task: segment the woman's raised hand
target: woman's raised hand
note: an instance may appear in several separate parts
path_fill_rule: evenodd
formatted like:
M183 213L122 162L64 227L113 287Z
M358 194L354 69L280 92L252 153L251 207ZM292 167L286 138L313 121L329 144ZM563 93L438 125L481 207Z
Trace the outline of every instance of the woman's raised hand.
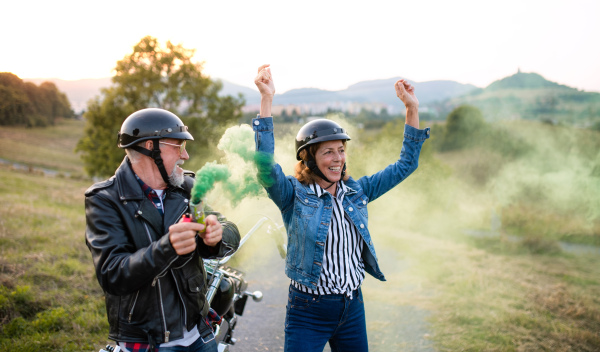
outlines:
M419 102L414 92L414 87L402 78L395 83L395 88L397 96L401 99L407 109L414 108L418 108Z
M255 79L255 83L259 90L262 96L274 96L275 92L275 88L273 80L270 69L270 64L266 64L258 67L258 73Z
M406 108L406 124L411 126L415 128L419 128L419 123L418 108L419 102L414 92L414 87L404 80L400 78L395 84L395 88L397 95L402 101Z

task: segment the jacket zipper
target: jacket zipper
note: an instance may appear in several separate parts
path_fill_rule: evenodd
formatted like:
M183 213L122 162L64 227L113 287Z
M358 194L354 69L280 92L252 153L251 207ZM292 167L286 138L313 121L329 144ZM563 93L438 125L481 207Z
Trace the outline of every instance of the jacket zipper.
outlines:
M184 325L187 331L187 310L185 304L185 302L181 294L179 286L176 278L175 275L171 269L171 273L174 279L175 285L183 307L184 311L183 316L184 314Z
M164 306L162 298L162 292L160 284L159 278L162 277L169 268L173 262L177 260L177 257L171 261L164 270L155 277L151 285L153 288L158 283L158 294L160 303L163 325L165 333L164 343L168 343L169 341L170 331L167 330L166 319L164 310ZM153 242L148 228L146 223L143 224L146 230L146 233L151 244ZM181 295L176 279L175 281L177 290L181 300ZM180 216L182 216L185 212L184 210ZM185 304L184 306L184 312L185 310ZM137 301L137 295L136 298Z
M181 268L187 264L193 257L194 256L190 256L190 258L184 262L181 266L172 268L173 269L177 269Z
M167 267L154 278L152 283L151 286L153 287L155 286L157 281L160 277L164 276L166 271L169 270L170 265L179 258L175 257L167 266ZM146 223L144 223L144 228L145 226L146 233L151 244L153 242L148 228Z
M158 287L158 293L161 310L163 325L163 326L165 333L165 343L169 342L169 339L170 331L167 330L166 319L164 310L164 306L162 298L160 281L157 281Z
M136 294L134 301L128 316L128 322L131 323L132 316L134 309L136 305L139 294L139 291L137 291Z

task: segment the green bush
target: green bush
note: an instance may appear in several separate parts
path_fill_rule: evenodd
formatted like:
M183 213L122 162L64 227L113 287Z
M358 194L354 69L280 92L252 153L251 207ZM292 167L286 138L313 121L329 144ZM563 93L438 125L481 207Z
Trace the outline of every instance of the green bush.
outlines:
M527 248L530 253L535 254L557 254L561 252L561 249L557 241L539 236L526 236L521 242L524 247Z
M21 317L17 317L4 326L3 331L4 329L4 334L8 337L17 337L31 334L32 331L30 323Z
M31 322L31 326L38 332L47 332L58 331L62 330L66 327L70 320L70 318L66 311L63 307L55 308L41 312L36 315L36 319Z

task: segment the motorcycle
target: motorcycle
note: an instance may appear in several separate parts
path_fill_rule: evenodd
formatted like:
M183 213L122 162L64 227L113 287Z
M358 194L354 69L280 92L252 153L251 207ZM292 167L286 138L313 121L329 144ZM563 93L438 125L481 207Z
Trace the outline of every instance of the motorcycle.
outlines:
M286 237L282 231L283 225L279 225L267 216L263 216L256 223L242 238L236 251L222 258L214 259L203 259L207 275L208 286L206 298L212 309L218 316L213 318L210 324L213 329L219 352L229 352L231 347L238 341L233 336L238 321L238 317L242 316L249 296L256 302L260 302L263 297L262 291L247 292L248 284L245 278L245 273L235 268L225 265L242 247L253 234L265 224L268 223L267 233L275 240L280 256L285 259L286 246L284 242ZM98 352L122 352L123 350L118 346L108 345L103 349Z

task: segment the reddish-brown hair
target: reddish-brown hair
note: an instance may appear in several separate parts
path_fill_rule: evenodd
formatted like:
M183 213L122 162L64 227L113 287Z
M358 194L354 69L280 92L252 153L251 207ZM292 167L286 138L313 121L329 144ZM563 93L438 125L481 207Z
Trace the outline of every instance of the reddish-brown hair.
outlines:
M294 177L298 179L298 181L304 184L310 184L315 183L321 178L313 173L303 162L309 160L309 156L308 153L310 152L314 159L314 157L322 142L319 143L312 144L300 152L299 155L302 160L298 162L295 166L295 172ZM349 178L349 174L347 170L343 179L345 181ZM345 149L347 140L341 140Z

